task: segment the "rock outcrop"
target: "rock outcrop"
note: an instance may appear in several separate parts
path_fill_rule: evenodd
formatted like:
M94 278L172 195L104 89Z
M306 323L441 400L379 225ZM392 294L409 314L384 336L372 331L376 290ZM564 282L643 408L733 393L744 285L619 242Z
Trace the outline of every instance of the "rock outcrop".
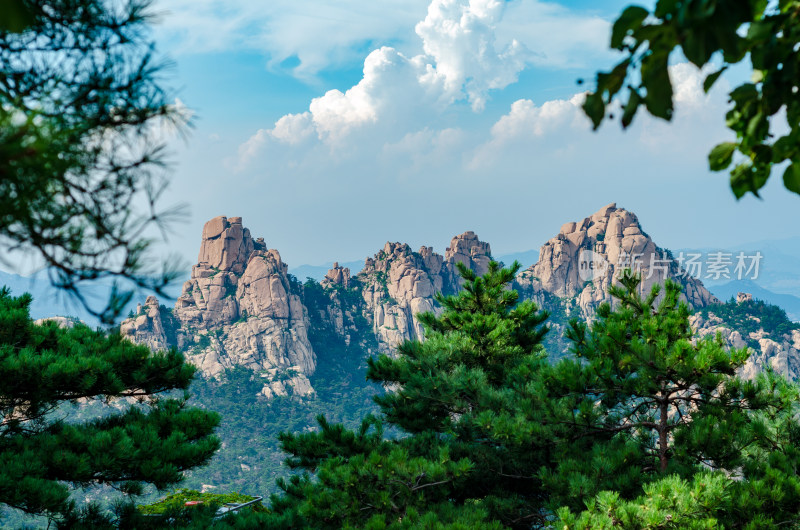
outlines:
M747 379L751 379L768 367L773 369L777 373L795 381L800 380L800 330L793 330L780 336L773 336L761 329L743 336L741 332L726 326L722 319L712 314L705 318L698 314L691 316L690 321L698 337L715 336L719 334L729 347L740 349L746 347L751 348L751 355L746 364L739 370L739 375Z
M488 267L491 257L491 249L489 243L480 241L477 235L473 231L468 231L460 235L453 237L445 252L444 261L448 266L447 270L456 276L450 279L451 285L461 285L461 280L457 273L455 263L461 263L479 275L483 275L488 271Z
M139 304L134 316L122 322L120 329L120 333L130 339L134 342L147 345L154 350L160 350L168 348L171 344L167 337L167 334L162 317L159 302L155 296L148 296L144 305Z
M205 223L198 260L176 303L173 314L178 323L176 344L206 377L218 377L227 369L240 366L259 372L265 379L264 395L304 395L313 392L308 378L315 370L316 360L308 338L309 316L298 295L291 291L287 265L283 263L277 250L267 249L263 239L253 239L239 217L217 217ZM124 322L122 327L133 340L158 348L165 347L165 335L157 315L158 302L151 296L146 305L146 313Z
M406 244L389 242L354 275L336 262L320 284L301 285L289 277L288 269L277 250L268 249L263 239L254 239L239 217L216 217L204 225L198 261L172 311L165 308L152 296L121 327L121 332L134 341L158 349L176 345L205 377L219 377L228 369L239 366L250 369L263 379L263 396L307 395L313 392L310 379L317 367L317 357L393 353L404 340L424 340L424 330L416 316L425 311L439 312L435 293L455 294L463 284L456 266L460 262L478 274L487 272L492 248L471 231L454 237L442 256L424 245L416 253ZM682 284L685 299L697 309L718 301L698 281L685 273L669 251L659 248L644 232L634 214L611 204L581 221L568 223L542 247L538 263L519 273L514 284L522 299L531 299L550 311L553 339L548 343L557 358L567 349L556 336L570 317L592 318L600 303L611 301L608 291L622 267L635 267L643 275L643 292L668 277ZM783 337L744 336L713 321L695 321L700 334L721 332L731 346L749 345L757 351L743 373L750 376L767 365L795 379L800 373L800 331Z
M737 303L741 303L754 300L753 299L753 297L751 293L738 292L736 297L736 301Z
M439 310L433 296L437 293L454 294L462 283L455 264L460 262L479 274L484 274L488 269L491 253L489 244L481 241L473 232L466 232L452 239L443 256L434 252L432 247L421 247L418 252L413 252L407 244L387 242L383 249L373 257L366 260L364 268L357 276L366 306L365 316L372 326L381 350L387 353L394 352L399 344L407 340L423 340L425 331L416 317L419 313Z
M322 281L322 285L326 287L333 286L341 286L347 289L350 285L350 269L339 266L338 262L334 262L333 268L328 271Z
M568 305L573 305L582 318L591 318L599 305L604 302L612 302L608 290L623 268L633 268L642 275L642 292L648 292L655 283L663 283L666 278L671 278L683 286L682 297L696 309L718 301L700 282L687 274L669 252L657 246L642 229L635 214L610 204L589 217L577 222L570 222L563 225L558 235L542 245L538 262L520 274L518 281L523 292L533 296L542 291L546 291L568 301Z
M71 328L80 323L85 324L83 321L74 317L54 316L50 317L47 317L34 320L34 324L38 325L42 325L48 322L55 322L59 327L63 329L67 329Z

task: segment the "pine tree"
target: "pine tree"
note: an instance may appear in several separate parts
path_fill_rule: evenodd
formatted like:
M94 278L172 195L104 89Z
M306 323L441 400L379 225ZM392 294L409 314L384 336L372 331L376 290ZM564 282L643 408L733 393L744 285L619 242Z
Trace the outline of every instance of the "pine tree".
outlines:
M0 503L33 514L46 515L60 522L81 520L80 507L70 498L71 488L104 484L132 494L140 493L146 483L162 489L180 481L184 471L207 462L220 444L213 432L219 417L214 413L186 407L186 397L170 397L170 391L187 389L195 371L175 349L154 353L147 347L133 344L119 335L95 331L81 324L65 329L52 322L34 323L29 316L30 295L12 298L6 289L0 289L0 462ZM135 401L125 407L105 407L104 415L85 421L76 420L70 404L108 403L129 397ZM96 507L83 513L99 516Z
M747 359L747 350L727 350L719 337L696 340L689 324L689 308L679 300L680 286L670 281L641 297L638 276L625 272L611 292L618 302L601 306L593 323L572 322L568 334L575 357L550 365L541 347L545 316L530 302L517 303L517 294L507 288L516 268L504 270L494 263L482 279L463 269L464 290L456 296L439 298L441 315L422 315L427 341L403 343L396 357L382 356L369 361L368 377L394 390L377 398L382 416L367 418L355 432L321 419L319 432L281 435L289 466L305 473L280 483L284 494L273 497L270 515L251 514L234 522L241 527L396 528L553 528L674 528L769 527L797 520L800 503L800 432L797 387L769 372L752 381L742 381L734 374Z
M277 527L452 528L500 528L503 520L527 528L530 499L542 497L530 473L517 477L522 469L537 469L541 463L535 450L494 436L494 410L507 396L507 382L512 373L535 370L547 363L541 341L547 329L543 324L547 316L530 301L518 303L518 294L508 288L520 264L504 269L494 261L483 278L460 265L464 288L457 296L437 296L441 315L426 314L418 316L426 328L426 342L407 342L400 346L396 358L384 355L368 361L368 378L396 390L376 399L383 415L365 419L360 429L352 431L321 419L319 432L281 435L283 448L289 453L288 466L307 472L280 483L285 494L272 498L272 513L265 524Z
M181 209L162 210L158 200L165 187L165 136L159 133L169 129L185 130L186 115L162 86L164 63L157 61L149 28L153 15L150 0L111 2L104 0L4 0L0 8L0 213L0 247L31 255L37 264L46 267L52 282L77 298L92 314L109 324L116 319L132 296L132 285L159 292L179 274L174 263L164 262L147 253L156 227L162 229ZM120 282L105 305L95 304L82 288L84 282L103 278ZM14 266L3 251L0 261L5 267Z
M557 502L566 506L557 512L567 528L599 528L620 525L629 528L704 528L771 525L797 518L800 489L797 473L798 455L797 388L770 371L753 381L740 380L735 373L748 359L748 349L727 349L720 337L696 339L690 326L688 307L679 301L680 287L672 281L665 282L663 296L658 285L643 299L638 293L639 278L627 270L610 292L619 302L615 311L607 303L599 308L593 325L573 321L568 332L576 358L562 361L553 371L560 386L556 391L576 411L571 422L576 435L574 444L565 439L561 444L560 464L542 476L551 493L550 508L555 511ZM566 507L586 511L574 516Z

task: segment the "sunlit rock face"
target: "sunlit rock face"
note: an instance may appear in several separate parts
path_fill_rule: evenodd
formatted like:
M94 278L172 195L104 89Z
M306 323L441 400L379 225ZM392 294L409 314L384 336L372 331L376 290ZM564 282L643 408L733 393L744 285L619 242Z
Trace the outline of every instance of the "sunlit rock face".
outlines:
M380 352L394 354L402 341L423 340L425 331L417 316L423 312L440 312L436 294L455 295L463 284L458 269L459 262L480 276L488 271L492 248L470 230L452 238L442 255L425 245L415 252L405 243L388 242L355 274L335 263L320 284L312 289L291 279L278 251L268 248L263 238L254 239L239 217L220 217L209 220L203 228L198 260L172 311L163 307L151 296L131 319L122 322L121 331L132 340L159 349L176 345L205 377L222 377L225 371L238 366L252 370L264 380L263 396L302 395L313 393L309 378L316 370L317 356L330 348L316 338L316 353L309 338L311 330L324 331L361 357ZM683 274L677 262L643 232L635 215L612 204L579 222L568 223L542 247L538 263L517 275L515 286L522 299L532 299L542 306L556 304L572 316L591 318L600 302L610 301L608 290L627 256L635 256L644 277L643 290L669 277L683 284L685 299L696 308L716 300L697 280ZM608 265L587 281L581 273L581 257L586 251Z
M714 337L719 335L728 347L739 349L748 347L752 353L745 364L739 371L739 375L747 379L753 379L761 372L768 368L791 380L797 381L800 377L800 330L793 330L789 333L779 335L767 332L762 328L744 335L739 331L726 326L722 319L711 313L706 319L699 315L694 315L689 319L697 337Z
M424 328L417 318L418 314L425 312L438 312L438 306L434 300L435 293L455 294L462 283L455 263L461 263L481 275L487 271L491 255L490 244L481 241L473 232L466 232L460 235L453 237L443 256L434 252L431 247L421 247L418 252L413 252L407 244L387 242L383 249L365 261L365 266L357 277L366 307L364 313L372 327L382 351L389 353L396 351L397 346L407 340L424 340Z
M643 230L635 214L611 204L583 220L564 224L558 234L542 245L538 262L520 274L518 280L522 291L534 296L537 292L546 291L569 301L581 317L591 319L600 303L613 301L608 291L623 268L632 268L642 275L641 291L646 294L655 283L663 283L667 277L679 283L683 287L682 298L696 309L718 301L700 281L686 274L670 252L657 246Z
M160 309L159 303L155 296L148 296L144 305L139 304L135 315L123 321L120 327L120 333L129 338L134 342L146 345L154 350L160 350L168 348L170 345L165 328Z
M173 315L178 324L176 344L206 377L218 377L227 369L240 366L259 372L265 379L264 396L313 393L308 378L316 369L316 359L308 338L309 316L297 293L291 292L287 265L283 263L277 250L267 249L263 239L253 239L239 217L216 217L204 225L198 260L175 305ZM152 329L154 333L149 337L137 332L127 334L135 340L156 347L162 344L158 320L154 314L148 327L136 319L132 322L124 321L123 328Z

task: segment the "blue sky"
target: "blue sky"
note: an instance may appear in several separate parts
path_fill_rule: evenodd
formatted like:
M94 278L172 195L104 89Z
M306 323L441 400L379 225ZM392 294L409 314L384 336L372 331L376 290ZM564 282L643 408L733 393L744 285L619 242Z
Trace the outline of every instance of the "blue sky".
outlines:
M729 137L724 124L726 80L707 96L701 91L702 73L677 59L670 72L677 87L677 113L671 125L641 116L626 134L612 123L593 134L580 110L578 78L591 79L597 69L610 67L615 56L606 49L611 23L627 2L562 2L478 0L275 0L269 1L157 0L155 9L163 13L155 32L159 49L176 63L169 80L182 104L192 110L195 126L187 141L173 139L173 182L163 203L188 202L192 215L175 228L169 246L194 263L203 222L216 215L241 216L255 236L262 236L292 266L363 258L378 251L387 240L429 245L442 252L453 235L472 229L499 254L539 247L566 222L584 218L612 201L637 213L646 231L663 247L721 246L800 235L790 216L799 200L783 190L776 175L759 201L751 197L735 202L724 174L709 173L705 157L711 146Z

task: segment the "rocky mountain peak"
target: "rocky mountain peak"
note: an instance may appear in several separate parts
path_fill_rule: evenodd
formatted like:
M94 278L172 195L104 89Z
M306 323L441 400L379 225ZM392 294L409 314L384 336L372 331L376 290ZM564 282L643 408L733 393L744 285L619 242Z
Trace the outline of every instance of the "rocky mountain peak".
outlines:
M160 350L165 349L172 345L168 339L164 323L161 314L159 302L155 296L148 296L144 305L138 303L136 313L132 318L127 319L120 324L120 334L129 338L134 342L146 344L153 350Z
M288 276L288 267L275 249L268 249L262 238L254 240L240 217L218 216L204 224L198 260L176 303L172 315L177 322L176 345L185 352L187 359L198 367L205 376L214 377L235 366L243 366L260 373L265 378L264 395L308 394L313 391L308 380L316 366L316 359L308 338L309 319L307 311L297 294L292 292ZM135 340L159 348L167 347L157 303L151 296L146 303L144 313L124 322L121 329ZM292 377L283 377L288 370Z
M654 283L662 283L668 277L683 285L683 298L696 309L718 301L699 281L686 274L670 252L657 246L643 230L636 215L612 203L580 221L565 223L557 235L542 245L538 262L521 273L520 280L524 291L536 292L541 289L563 298L573 299L583 317L590 318L601 303L613 301L607 291L623 268L632 268L642 275L642 292L648 292Z
M243 227L241 217L233 217L229 219L223 216L219 216L206 222L203 228L202 237L197 266L193 270L193 277L201 271L211 269L241 274L251 253L255 250L264 250L266 246L261 238L257 241L253 240L248 229Z
M375 255L365 260L364 268L353 277L350 270L335 262L318 287L300 288L289 279L288 269L277 250L269 249L262 238L254 239L239 217L218 216L204 224L198 260L172 311L160 306L155 298L149 298L133 317L122 323L121 331L132 339L158 349L175 344L206 377L217 377L236 365L248 368L264 377L264 396L313 393L308 377L316 371L317 357L308 335L313 322L316 331L327 328L349 348L351 343L366 351L392 353L405 340L424 340L424 329L416 317L422 312L440 312L435 294L454 295L463 285L456 265L460 262L478 274L487 272L492 248L470 230L452 238L443 255L424 245L416 252L406 243L388 242ZM570 315L590 318L599 304L610 300L608 290L622 266L637 267L644 277L643 290L669 277L683 284L685 299L697 309L717 300L696 280L685 274L669 252L657 246L643 230L636 215L611 203L585 219L564 224L556 235L542 246L538 262L518 275L516 285L521 297L565 309ZM313 343L322 352L327 343ZM302 299L313 308L312 316Z
M350 285L350 269L345 267L340 267L338 262L334 262L333 266L326 274L321 283L324 287L337 286L341 286L348 289Z
M474 271L479 275L485 274L488 270L488 265L491 258L491 248L489 243L480 241L477 235L470 230L452 238L450 244L446 249L444 258L447 263L455 265L458 261Z
M393 352L399 344L406 340L415 339L421 340L424 336L424 329L415 317L420 313L439 310L433 299L436 293L453 294L460 288L461 280L455 264L461 262L479 274L487 272L491 253L489 244L481 241L474 232L468 231L452 239L443 256L435 252L432 247L422 246L418 252L413 252L408 244L387 242L375 256L366 260L364 268L358 275L367 309L367 318L372 324L382 351Z

